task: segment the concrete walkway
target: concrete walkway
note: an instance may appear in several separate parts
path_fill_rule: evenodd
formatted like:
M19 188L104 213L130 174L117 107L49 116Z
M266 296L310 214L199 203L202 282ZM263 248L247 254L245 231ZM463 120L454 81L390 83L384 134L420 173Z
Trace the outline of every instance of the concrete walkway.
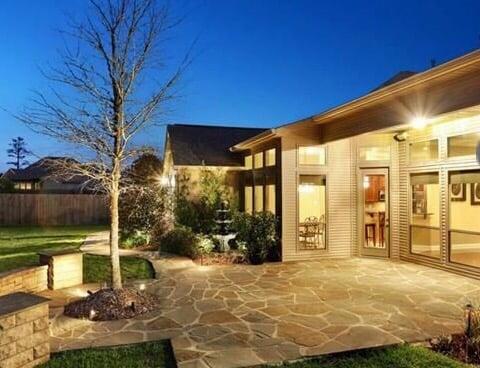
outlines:
M196 266L190 261L174 257L151 259L157 272L157 280L146 281L148 291L159 296L161 300L157 310L130 320L107 322L93 322L76 320L63 316L60 308L52 308L51 339L53 351L94 346L102 346L170 338L179 367L236 367L279 362L328 353L400 343L422 341L430 337L462 331L463 306L468 300L480 297L480 281L408 263L358 258L291 263L266 264L261 266ZM80 293L85 289L74 288L62 291L63 295Z

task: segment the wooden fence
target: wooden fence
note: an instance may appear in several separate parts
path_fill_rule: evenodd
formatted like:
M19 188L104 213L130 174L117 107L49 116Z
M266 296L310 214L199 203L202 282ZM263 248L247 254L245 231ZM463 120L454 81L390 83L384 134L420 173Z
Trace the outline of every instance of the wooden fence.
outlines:
M98 225L108 223L109 216L108 211L108 206L105 197L100 195L78 194L16 194L0 194L0 226L36 225L41 226L84 225Z

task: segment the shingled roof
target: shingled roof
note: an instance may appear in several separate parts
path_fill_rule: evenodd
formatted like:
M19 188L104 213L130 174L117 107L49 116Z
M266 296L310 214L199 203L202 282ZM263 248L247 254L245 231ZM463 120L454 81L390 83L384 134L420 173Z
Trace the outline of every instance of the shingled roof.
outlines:
M259 134L267 129L255 128L216 126L175 124L167 126L167 132L174 165L237 166L242 166L243 164L241 156L230 151L230 148L236 144Z
M73 160L75 159L64 157L44 157L35 162L23 169L18 170L14 169L11 169L4 173L4 177L14 182L29 181L39 181L45 178L53 173L54 169L54 162L61 160L65 161L68 160ZM80 184L86 181L87 179L83 177L77 176L64 181L64 183L76 184Z

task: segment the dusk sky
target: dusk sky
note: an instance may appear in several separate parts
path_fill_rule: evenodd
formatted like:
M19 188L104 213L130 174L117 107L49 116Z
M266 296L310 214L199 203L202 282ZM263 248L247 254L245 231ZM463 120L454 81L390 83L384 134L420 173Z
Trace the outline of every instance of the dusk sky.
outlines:
M198 0L171 1L174 13L187 17L172 36L167 49L173 64L197 38L194 62L183 78L181 98L175 105L175 111L167 118L169 122L268 127L275 126L309 116L364 94L400 70L422 71L429 67L431 58L440 63L480 47L480 4L479 0L337 1ZM28 102L32 90L46 87L39 69L53 61L62 41L56 29L65 27L66 13L79 14L85 11L87 2L83 0L3 0L0 13L0 119L2 126L0 133L0 172L6 169L6 150L11 137L24 136L35 155L69 155L69 148L31 132L2 109L15 112ZM157 127L141 137L141 142L162 149L165 129Z

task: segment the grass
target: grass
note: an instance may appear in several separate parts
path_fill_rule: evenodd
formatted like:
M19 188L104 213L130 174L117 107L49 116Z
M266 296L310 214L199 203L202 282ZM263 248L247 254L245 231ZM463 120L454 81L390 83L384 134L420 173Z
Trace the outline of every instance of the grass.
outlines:
M23 267L34 266L38 264L38 258L37 251L48 249L60 250L67 249L78 249L83 243L87 235L99 231L105 230L104 226L69 226L67 227L8 227L0 228L0 272L7 271ZM100 256L84 255L84 282L88 283L108 281L110 278L110 269L109 258L105 256ZM148 261L131 257L121 257L121 264L122 274L125 280L132 279L145 279L154 278L154 271L151 265Z
M84 283L91 283L109 281L110 279L110 264L109 257L104 256L84 255ZM150 263L146 260L133 257L121 257L121 271L123 280L140 279L151 279L155 277L154 269Z
M356 352L336 354L330 355L313 360L281 365L281 367L288 368L433 368L465 368L470 366L456 361L447 357L422 347L418 347L407 345L377 349L372 349Z
M110 348L94 348L81 350L67 351L53 355L51 360L39 368L76 368L80 367L91 368L106 368L110 367L121 368L172 368L176 366L171 347L168 341L153 342Z

